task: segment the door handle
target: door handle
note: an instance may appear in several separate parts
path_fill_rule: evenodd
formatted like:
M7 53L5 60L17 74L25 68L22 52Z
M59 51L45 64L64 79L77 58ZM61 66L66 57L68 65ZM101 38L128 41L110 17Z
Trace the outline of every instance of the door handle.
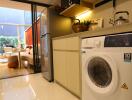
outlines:
M86 51L81 51L81 53L86 53Z

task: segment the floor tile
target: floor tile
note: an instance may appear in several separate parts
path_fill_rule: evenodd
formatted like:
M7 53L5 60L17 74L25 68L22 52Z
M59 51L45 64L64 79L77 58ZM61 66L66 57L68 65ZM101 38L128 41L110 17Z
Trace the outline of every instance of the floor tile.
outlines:
M0 80L0 100L80 100L74 96L66 90L57 84L56 83L52 83L46 82L48 81L44 79L40 73L39 74L35 74L24 76L13 78Z
M0 79L12 77L23 75L28 75L26 74L34 73L33 69L24 67L24 66L21 68L8 68L8 63L0 63Z

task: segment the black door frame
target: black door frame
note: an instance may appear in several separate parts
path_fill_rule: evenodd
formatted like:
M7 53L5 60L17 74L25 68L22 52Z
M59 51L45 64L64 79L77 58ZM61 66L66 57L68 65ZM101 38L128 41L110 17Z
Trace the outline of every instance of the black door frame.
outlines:
M36 4L31 4L32 20L32 33L33 39L32 37L33 43L33 56L34 68L34 72L37 73L41 71L40 63L39 58L38 44L38 34L37 21L37 8Z
M52 5L44 3L34 2L35 1L22 0L12 0L10 1L15 1L23 3L34 4L40 6L47 7L47 8L51 6L52 6Z
M18 2L31 4L31 14L32 18L31 16L32 20L32 34L33 38L32 36L33 44L33 59L34 67L33 65L34 73L38 73L41 72L40 56L39 58L40 55L39 54L38 39L38 35L37 32L38 34L37 21L37 6L47 7L45 8L47 8L51 6L51 5L43 3L33 2L34 1L20 0L10 0L13 1L17 1Z

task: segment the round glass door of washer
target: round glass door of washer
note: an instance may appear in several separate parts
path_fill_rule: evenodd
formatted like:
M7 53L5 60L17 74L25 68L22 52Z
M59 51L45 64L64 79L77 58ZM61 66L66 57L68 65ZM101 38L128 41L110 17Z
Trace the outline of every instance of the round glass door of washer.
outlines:
M117 86L117 82L118 78L117 70L115 64L111 61L112 60L106 57L92 57L88 62L86 66L87 80L87 82L90 88L95 92L102 94L109 94L113 92L114 90L114 88L113 87Z

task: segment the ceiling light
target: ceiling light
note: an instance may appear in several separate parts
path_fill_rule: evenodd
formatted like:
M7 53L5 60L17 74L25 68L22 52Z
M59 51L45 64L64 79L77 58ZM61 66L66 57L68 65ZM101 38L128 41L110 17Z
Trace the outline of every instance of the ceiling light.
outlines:
M90 17L92 13L92 11L88 10L76 16L76 19L80 19L80 20Z

